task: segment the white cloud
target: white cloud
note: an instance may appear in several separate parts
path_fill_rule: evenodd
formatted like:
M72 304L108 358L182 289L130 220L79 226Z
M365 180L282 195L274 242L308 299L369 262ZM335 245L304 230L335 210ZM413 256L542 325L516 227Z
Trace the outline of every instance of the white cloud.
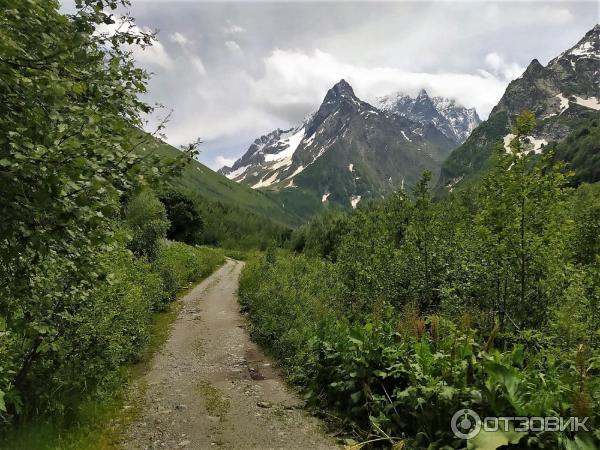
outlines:
M124 45L123 48L131 51L136 62L145 67L159 66L166 69L173 68L173 62L163 45L156 37L150 46L142 47L138 45ZM150 34L154 31L148 27L142 27L132 24L122 17L115 17L115 23L109 25L103 24L97 26L96 33L111 36L119 32L127 32L137 36L141 36L145 34Z
M178 32L175 32L169 36L170 40L182 46L184 46L190 42L187 36L186 36L182 33Z
M566 8L559 8L547 6L541 8L539 13L539 17L541 21L551 25L563 25L572 21L574 17L572 13Z
M139 47L133 47L133 55L135 59L139 64L148 66L157 65L167 69L172 68L173 64L171 57L169 56L161 42L156 39L151 46L143 49Z
M197 56L193 56L189 58L191 62L194 67L200 75L206 75L206 70L203 61Z
M221 155L219 155L215 157L215 162L218 167L227 166L231 166L235 163L236 159L237 158L227 158Z
M372 67L342 62L330 54L316 49L311 54L292 50L276 50L264 60L265 70L264 76L256 80L253 87L255 101L262 104L274 114L287 110L303 109L307 112L319 105L327 89L342 78L346 79L355 89L357 96L371 101L377 96L396 91L414 94L423 87L431 94L454 98L460 103L468 107L476 107L479 113L485 117L497 102L503 93L512 70L518 73L517 66L507 65L496 55L489 58L488 64L494 64L500 72L496 73L481 71L473 73L444 73L412 72L390 67Z
M234 41L230 40L229 40L225 42L225 46L229 49L229 51L235 54L243 53L238 43Z
M495 52L493 52L486 55L485 60L486 64L491 68L493 74L496 76L508 81L512 80L520 76L523 72L524 68L515 62L507 63L503 57Z
M232 22L228 20L226 26L223 27L223 32L226 34L231 34L229 35L244 33L246 30L242 27L233 23Z

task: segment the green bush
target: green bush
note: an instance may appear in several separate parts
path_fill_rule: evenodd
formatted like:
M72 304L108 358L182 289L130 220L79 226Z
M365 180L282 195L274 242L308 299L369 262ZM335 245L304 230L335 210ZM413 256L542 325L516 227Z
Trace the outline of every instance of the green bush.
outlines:
M256 254L249 258L240 279L240 301L250 316L252 336L268 348L281 363L292 380L303 390L312 406L329 411L360 438L388 445L403 442L409 448L463 448L465 442L454 437L450 425L453 414L460 409L469 408L484 416L589 416L592 424L600 420L600 360L584 346L563 347L561 334L526 332L516 334L477 329L475 318L466 313L461 317L439 315L421 316L416 308L408 307L400 311L383 302L372 301L370 310L357 319L344 301L347 290L338 280L335 264L315 258L278 251L271 251L266 254ZM497 448L492 446L519 442L522 448L562 448L566 449L591 448L600 437L596 434L546 433L533 432L510 435L483 433L475 441L480 448Z
M446 445L459 449L464 441L454 438L450 425L453 414L464 408L474 410L482 417L548 417L590 416L590 425L598 420L598 400L589 396L589 392L598 391L598 381L591 376L600 369L597 361L576 352L557 358L554 347L543 347L536 353L524 351L523 345L515 345L511 350L501 352L478 341L475 330L456 328L449 322L434 316L425 320L410 315L398 318L392 311L384 322L349 325L339 321L323 332L313 344L308 390L313 404L333 409L343 416L348 424L356 429L370 429L372 433L393 442L407 438L414 448L439 448ZM565 448L575 444L570 433L522 432L508 440L504 435L484 433L476 439L477 444L485 448L493 442L506 444L519 442L527 448ZM595 438L582 432L577 438L590 442ZM404 319L406 327L393 326ZM586 373L571 369L578 367Z
M85 398L100 397L113 391L116 383L120 380L122 366L137 360L148 342L150 320L154 311L163 309L184 288L208 275L225 260L221 251L211 249L191 247L181 243L164 242L160 246L156 259L152 264L136 257L121 244L115 245L96 258L97 282L82 294L75 289L62 295L61 300L68 303L67 312L61 312L61 328L57 330L46 327L41 321L36 328L41 337L35 346L36 351L27 353L23 345L24 337L15 326L0 325L0 416L8 422L13 416L28 416L49 413L67 420L77 412L77 407ZM54 265L46 269L35 290L41 300L48 289L55 289L66 280L61 278L64 273L60 266ZM28 305L23 305L23 317L31 316L36 311ZM51 304L44 307L44 313L53 321ZM14 383L15 377L19 377L18 389Z
M132 236L128 247L138 256L142 256L151 260L155 259L159 250L160 241L165 238L170 225L164 205L161 202L150 189L144 189L129 201L125 210L125 223L131 231Z
M177 295L181 290L190 286L190 284L206 276L211 273L220 265L224 263L224 255L222 251L203 247L195 247L179 242L164 241L161 245L159 250L157 259L153 264L153 268L162 277L164 296L162 301L155 305L158 310L163 309L166 304L175 299Z
M330 269L330 264L315 258L308 259L300 256L293 256L283 251L273 251L266 255L254 254L248 260L240 278L240 303L249 313L252 324L251 333L258 342L267 346L280 359L286 362L285 366L291 375L302 375L303 360L308 341L316 335L321 324L335 318L335 309L328 298L336 291L337 282L333 273Z

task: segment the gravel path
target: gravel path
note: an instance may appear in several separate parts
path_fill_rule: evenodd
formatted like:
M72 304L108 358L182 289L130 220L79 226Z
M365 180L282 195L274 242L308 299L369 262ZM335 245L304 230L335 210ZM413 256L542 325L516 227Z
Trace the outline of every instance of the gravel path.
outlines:
M140 383L146 386L141 403L141 413L127 432L123 444L124 449L328 449L339 448L334 439L324 433L318 420L308 415L301 407L301 402L287 387L260 348L252 342L245 328L245 319L240 315L236 295L238 279L243 263L228 259L226 264L201 283L183 298L183 306L172 328L170 337L162 350L155 356L150 370Z

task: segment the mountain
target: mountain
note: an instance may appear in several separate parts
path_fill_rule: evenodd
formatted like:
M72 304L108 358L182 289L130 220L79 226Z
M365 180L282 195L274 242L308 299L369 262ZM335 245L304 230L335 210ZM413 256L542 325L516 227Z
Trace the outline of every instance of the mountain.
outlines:
M490 162L490 157L498 143L503 143L506 149L512 137L511 130L516 116L525 110L530 110L535 114L538 124L529 138L531 151L538 153L543 152L550 142L562 142L574 128L591 119L600 108L600 25L596 25L576 45L565 51L544 66L535 58L520 77L510 83L500 101L492 110L488 119L477 127L463 144L451 153L443 165L439 181L439 186L451 190L459 184L463 184L480 176Z
M457 104L455 100L442 97L430 97L425 90L421 90L415 98L399 93L379 97L376 104L380 109L391 114L395 114L405 117L422 124L432 123L446 136L457 144L463 144L474 128L482 122L474 108L467 108Z
M361 200L380 197L405 185L413 185L424 170L431 170L436 178L441 164L448 152L457 145L431 122L417 122L401 115L387 113L357 98L352 88L344 79L328 91L319 109L308 117L297 127L286 130L276 130L255 140L244 155L231 166L222 168L219 172L237 182L268 192L286 208L304 217L308 217L324 206L356 207Z
M174 185L209 201L231 208L238 208L276 223L286 226L297 225L302 221L299 217L286 210L274 199L269 197L266 193L232 181L210 169L194 159L174 181ZM144 143L144 152L154 152L168 158L179 156L181 152L174 147L151 135L144 134L140 137Z
M567 137L559 143L553 143L549 144L554 152L554 161L569 161L570 168L574 169L575 174L572 180L574 185L578 185L582 183L592 183L600 181L600 110L590 115L589 119L583 121L569 133Z

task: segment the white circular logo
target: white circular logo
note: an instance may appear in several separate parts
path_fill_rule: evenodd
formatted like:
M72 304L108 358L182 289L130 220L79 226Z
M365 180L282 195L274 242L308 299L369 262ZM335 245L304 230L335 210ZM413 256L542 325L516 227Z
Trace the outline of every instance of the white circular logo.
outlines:
M451 427L455 436L462 439L470 439L476 436L480 432L482 425L480 417L477 413L469 409L463 409L456 412L451 419Z

